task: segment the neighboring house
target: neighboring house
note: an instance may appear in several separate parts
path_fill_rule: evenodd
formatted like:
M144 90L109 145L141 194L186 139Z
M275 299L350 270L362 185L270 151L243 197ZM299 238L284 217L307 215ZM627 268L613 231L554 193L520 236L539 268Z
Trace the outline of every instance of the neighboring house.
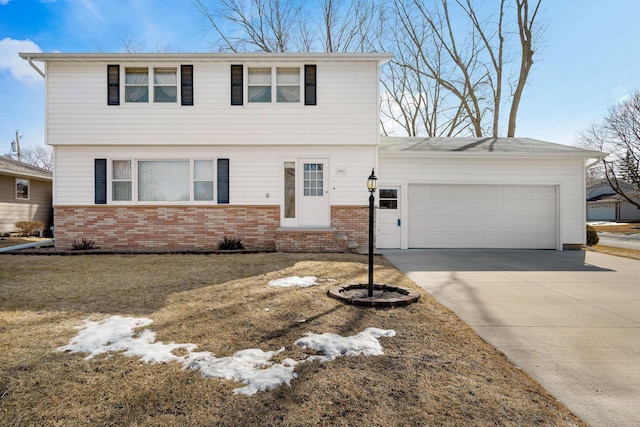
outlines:
M586 191L587 221L635 221L640 220L640 208L631 203L622 196L616 193L608 182L604 179L592 183L587 186ZM630 184L622 182L620 184L622 189L632 200L640 202L640 192Z
M54 147L56 244L65 247L84 237L94 240L101 248L213 248L225 236L240 236L248 249L291 251L345 251L357 245L366 247L368 236L368 194L365 183L373 166L379 178L377 198L378 247L516 247L560 249L578 246L585 242L584 161L603 154L539 141L516 139L423 139L389 138L379 143L379 67L392 56L384 53L348 54L88 54L21 53L23 59L45 63L47 143Z
M19 221L41 221L45 227L45 231L50 229L52 218L52 172L17 161L4 156L0 156L0 235L18 231L14 224Z

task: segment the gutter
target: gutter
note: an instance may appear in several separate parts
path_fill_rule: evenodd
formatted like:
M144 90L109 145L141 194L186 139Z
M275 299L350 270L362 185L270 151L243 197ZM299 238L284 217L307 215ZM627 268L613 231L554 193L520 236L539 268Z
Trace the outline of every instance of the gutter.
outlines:
M24 244L2 248L0 248L0 253L9 252L9 251L23 249L39 247L39 246L53 244L55 241L55 239L48 239L42 241Z
M45 73L33 63L31 56L28 56L26 59L33 69L35 69L44 79L45 77Z

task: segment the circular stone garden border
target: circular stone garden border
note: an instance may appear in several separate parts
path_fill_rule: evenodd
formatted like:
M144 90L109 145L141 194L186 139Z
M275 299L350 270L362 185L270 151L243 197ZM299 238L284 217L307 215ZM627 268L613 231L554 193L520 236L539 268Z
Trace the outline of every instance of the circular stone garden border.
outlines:
M420 296L418 292L410 289L387 284L373 284L373 297L368 297L368 284L363 284L353 284L333 286L328 291L329 296L348 304L373 307L394 307L405 306L418 301Z

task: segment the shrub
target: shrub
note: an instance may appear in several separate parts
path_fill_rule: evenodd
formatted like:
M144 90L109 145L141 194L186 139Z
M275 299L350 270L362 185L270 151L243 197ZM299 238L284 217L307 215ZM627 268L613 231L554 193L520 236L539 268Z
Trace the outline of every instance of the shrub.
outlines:
M72 245L72 250L90 250L97 249L99 248L95 246L95 241L86 239L87 238L84 238L80 241L74 241Z
M37 234L44 229L44 224L39 221L19 221L14 224L22 237L25 237Z
M223 239L218 242L218 250L240 250L245 249L240 237L226 237L226 235Z
M586 225L586 241L588 246L593 246L598 244L599 240L599 238L598 233L596 228L590 225Z

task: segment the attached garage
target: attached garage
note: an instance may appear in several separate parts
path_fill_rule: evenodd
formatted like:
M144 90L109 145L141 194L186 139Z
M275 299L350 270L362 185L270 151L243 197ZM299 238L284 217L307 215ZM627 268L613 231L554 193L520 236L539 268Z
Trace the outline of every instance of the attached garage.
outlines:
M525 138L381 138L378 172L380 191L394 191L397 196L397 209L393 210L381 205L378 214L377 235L379 248L490 248L521 249L577 249L585 243L585 160L603 157L603 153Z
M408 248L478 248L555 249L557 244L556 208L556 187L549 185L485 185L463 184L409 184L408 189Z

